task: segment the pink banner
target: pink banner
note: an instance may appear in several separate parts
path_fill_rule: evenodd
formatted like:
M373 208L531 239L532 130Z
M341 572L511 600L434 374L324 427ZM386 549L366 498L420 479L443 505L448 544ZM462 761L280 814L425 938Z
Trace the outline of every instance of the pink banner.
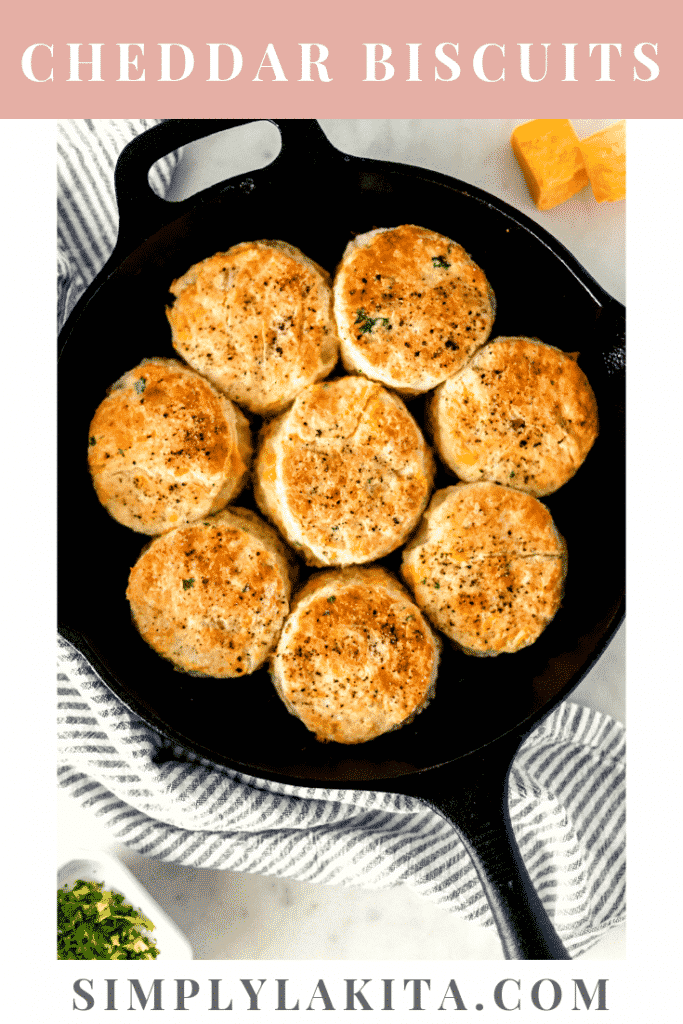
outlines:
M642 7L597 6L589 0L577 0L567 7L534 1L520 6L498 1L464 7L436 0L422 7L354 0L326 9L316 0L303 0L293 5L265 0L256 5L204 2L194 18L185 1L142 6L138 0L121 0L112 11L79 0L65 8L40 5L13 11L5 32L1 76L3 117L130 116L144 111L167 117L365 116L369 117L552 116L678 116L682 105L680 61L673 41L679 37L682 18L679 5L657 0Z

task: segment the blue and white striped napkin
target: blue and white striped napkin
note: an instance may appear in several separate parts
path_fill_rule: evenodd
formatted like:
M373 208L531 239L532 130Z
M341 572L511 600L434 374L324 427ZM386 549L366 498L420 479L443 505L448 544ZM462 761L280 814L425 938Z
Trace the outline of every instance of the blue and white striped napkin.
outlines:
M170 746L121 704L82 656L61 636L58 640L58 780L61 787L97 815L114 839L147 856L184 865L260 873L319 883L384 888L405 884L460 916L490 927L493 921L477 877L461 842L444 819L414 798L378 792L295 787L256 779L195 757L178 746ZM555 710L522 745L514 761L510 781L510 809L514 830L529 873L559 934L572 957L582 954L625 917L625 762L623 726L607 716L567 702ZM60 327L82 292L103 265L116 242L117 221L112 175L118 153L130 139L156 122L149 120L83 120L58 123L58 302ZM177 159L172 154L154 166L150 181L163 196Z

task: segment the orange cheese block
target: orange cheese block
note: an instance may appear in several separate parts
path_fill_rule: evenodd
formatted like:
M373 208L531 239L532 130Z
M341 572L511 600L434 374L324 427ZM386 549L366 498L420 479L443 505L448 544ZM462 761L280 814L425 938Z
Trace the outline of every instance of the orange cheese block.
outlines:
M625 121L622 120L599 131L580 141L579 145L588 177L596 202L615 201L625 198L626 188Z
M522 170L532 199L537 208L541 210L549 209L563 202L575 194L588 184L589 180L585 170L577 136L568 119L537 119L525 123L514 129L511 138L511 145Z

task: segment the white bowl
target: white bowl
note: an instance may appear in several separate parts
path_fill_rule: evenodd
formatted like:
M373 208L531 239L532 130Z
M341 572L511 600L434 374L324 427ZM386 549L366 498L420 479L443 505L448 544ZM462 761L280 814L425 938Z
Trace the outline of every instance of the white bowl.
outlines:
M159 952L156 960L186 960L193 959L191 946L176 924L153 899L147 891L117 857L101 851L76 850L72 856L59 867L57 875L57 887L72 886L78 879L102 883L105 891L115 891L121 894L127 902L137 909L156 926L151 934L155 940Z

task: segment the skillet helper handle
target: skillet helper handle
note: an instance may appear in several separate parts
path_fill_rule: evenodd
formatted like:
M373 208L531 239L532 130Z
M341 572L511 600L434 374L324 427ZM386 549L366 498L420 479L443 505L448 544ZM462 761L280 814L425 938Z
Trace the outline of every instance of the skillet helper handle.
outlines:
M156 194L149 185L148 174L154 163L170 153L194 141L225 130L261 120L268 120L278 128L281 138L281 150L273 163L288 169L294 179L299 167L305 165L309 176L312 167L322 170L324 165L340 155L328 141L317 121L308 119L258 119L168 119L154 126L131 141L120 154L115 171L115 188L119 213L119 234L114 257L121 258L170 221L181 215L186 204L191 205L201 200L203 194L212 194L219 185L179 203L170 203Z
M475 867L499 933L506 959L541 960L571 959L555 930L529 876L515 840L508 808L508 782L509 766L520 741L517 736L513 742L502 742L480 754L471 755L458 765L463 771L463 784L459 786L459 776L448 769L437 769L433 780L436 785L423 799L455 827Z
M161 122L133 139L122 151L118 159L115 171L115 188L119 214L119 231L117 244L114 255L124 254L131 251L171 219L179 215L179 209L183 204L171 204L156 194L149 185L148 174L155 162L191 142L226 129L248 123L248 120L197 119L170 119Z

